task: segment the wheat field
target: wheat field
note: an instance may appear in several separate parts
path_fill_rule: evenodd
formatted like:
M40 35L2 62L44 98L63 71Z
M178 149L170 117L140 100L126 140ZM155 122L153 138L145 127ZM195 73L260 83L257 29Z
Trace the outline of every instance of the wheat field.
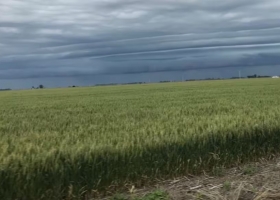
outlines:
M133 85L54 89L15 91L0 92L0 193L1 199L66 199L70 189L72 199L82 199L93 190L102 190L111 185L122 185L128 182L143 184L148 180L178 176L188 173L199 173L203 170L211 170L218 166L229 166L264 156L278 153L280 149L280 79L254 79L250 80L233 80Z

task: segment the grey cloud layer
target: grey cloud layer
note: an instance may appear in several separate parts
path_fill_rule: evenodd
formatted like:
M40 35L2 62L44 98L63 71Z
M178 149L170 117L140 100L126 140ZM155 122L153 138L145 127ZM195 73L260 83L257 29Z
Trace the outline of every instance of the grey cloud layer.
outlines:
M116 0L51 0L42 2L41 0L27 0L23 1L15 0L0 0L0 79L36 78L41 77L65 77L104 74L118 74L209 69L262 66L273 66L279 69L280 61L280 2L276 0L263 1L259 0L229 0L225 1L221 0Z

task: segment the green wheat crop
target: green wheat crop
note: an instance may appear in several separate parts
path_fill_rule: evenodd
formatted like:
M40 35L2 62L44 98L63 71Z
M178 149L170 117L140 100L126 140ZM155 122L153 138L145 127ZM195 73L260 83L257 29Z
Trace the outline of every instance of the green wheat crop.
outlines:
M276 79L258 79L252 80L203 81L196 82L99 87L16 91L0 92L0 199L14 200L19 199L25 200L40 199L61 199L66 198L70 190L73 199L77 199L94 189L104 189L111 185L121 185L127 182L138 183L145 179L166 178L187 173L198 173L204 170L210 170L217 166L229 166L237 162L242 162L270 154L280 152L280 81Z

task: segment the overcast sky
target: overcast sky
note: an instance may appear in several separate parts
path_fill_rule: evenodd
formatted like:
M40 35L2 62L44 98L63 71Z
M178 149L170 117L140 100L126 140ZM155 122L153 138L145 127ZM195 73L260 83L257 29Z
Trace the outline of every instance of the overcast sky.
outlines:
M38 0L0 0L0 88L8 87L13 88L26 88L40 84L44 84L48 87L52 87L74 85L90 85L98 83L173 80L213 77L225 77L238 76L238 70L244 75L259 73L265 75L280 75L280 0L129 0L50 0L46 1Z

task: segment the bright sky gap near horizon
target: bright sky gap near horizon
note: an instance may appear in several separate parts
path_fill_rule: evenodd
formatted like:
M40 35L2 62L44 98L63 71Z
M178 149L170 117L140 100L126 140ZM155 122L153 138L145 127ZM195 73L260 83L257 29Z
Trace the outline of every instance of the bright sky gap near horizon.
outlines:
M48 87L62 87L72 85L92 85L96 84L170 80L205 78L226 78L238 75L238 70L244 75L258 74L265 75L280 75L280 0L274 0L148 0L51 0L47 1L35 0L0 0L0 88L28 88L42 84Z

